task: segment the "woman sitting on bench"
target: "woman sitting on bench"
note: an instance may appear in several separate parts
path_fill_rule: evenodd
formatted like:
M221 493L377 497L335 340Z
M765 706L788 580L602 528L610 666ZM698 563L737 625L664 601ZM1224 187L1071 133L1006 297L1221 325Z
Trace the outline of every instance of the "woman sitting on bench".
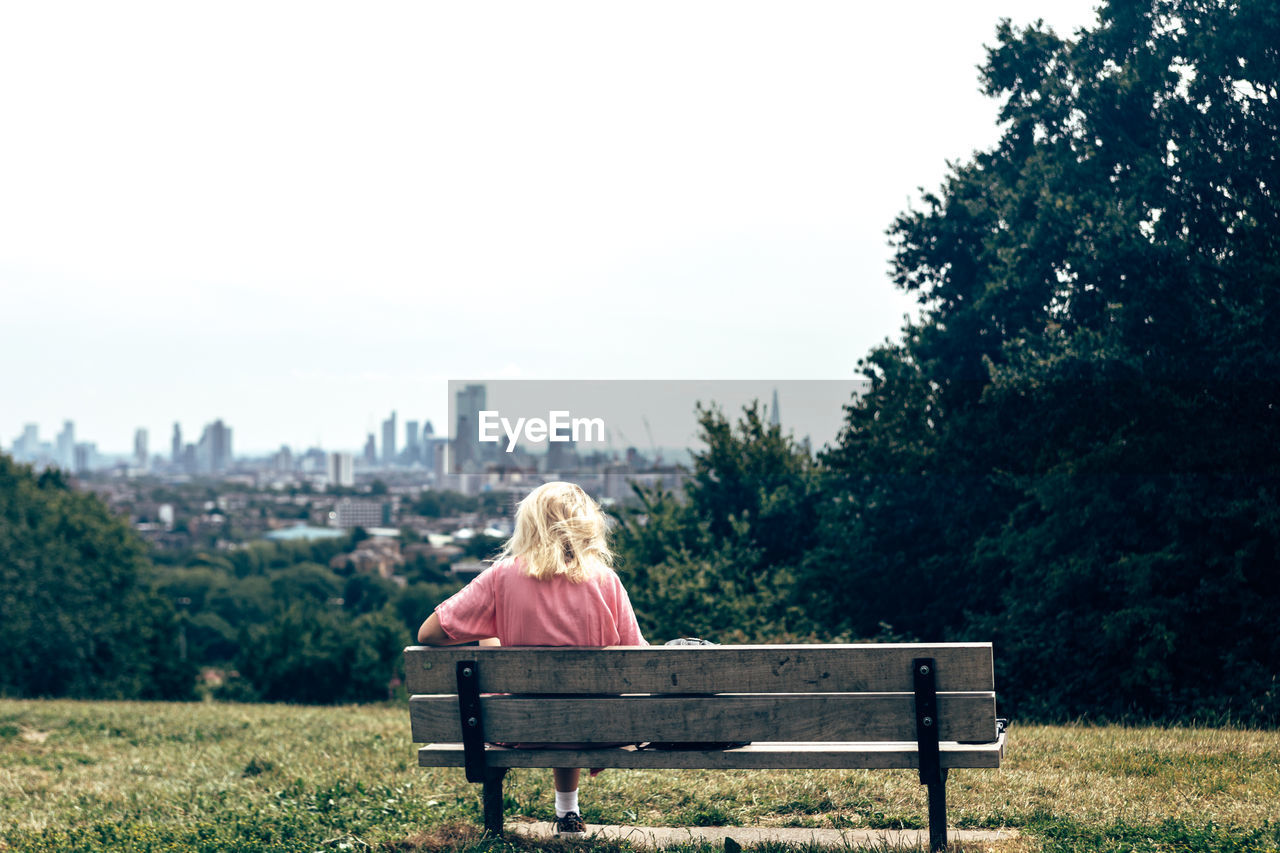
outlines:
M519 503L514 533L493 564L452 597L439 605L418 630L418 642L431 645L449 645L478 640L481 645L553 646L646 646L626 591L611 565L613 556L607 545L607 523L601 508L577 484L553 481L534 490ZM553 774L556 793L556 836L572 837L585 836L585 826L578 812L579 768L556 768Z

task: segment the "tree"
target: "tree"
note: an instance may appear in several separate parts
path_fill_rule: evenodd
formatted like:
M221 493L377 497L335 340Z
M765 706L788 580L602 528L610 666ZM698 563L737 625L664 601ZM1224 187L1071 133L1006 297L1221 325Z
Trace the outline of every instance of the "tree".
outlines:
M309 602L319 604L325 604L341 596L343 589L343 580L326 568L315 564L305 562L271 573L270 580L273 600L281 603L296 602Z
M391 581L372 574L356 574L348 578L344 586L342 595L344 608L347 612L359 615L381 609L385 605L398 593L399 587Z
M238 644L241 649L236 661L238 671L251 690L251 696L269 701L285 701L324 704L387 699L391 679L402 675L401 654L407 638L396 616L387 609L348 619L343 613L316 605L296 603L276 612L268 622L242 630Z
M745 407L739 421L732 425L718 408L697 409L704 449L694 455L693 469L680 498L661 490L636 489L640 507L625 513L614 537L620 568L629 574L628 589L646 635L666 638L691 634L717 640L767 640L810 635L816 628L806 606L820 592L795 572L814 536L813 511L817 498L813 462L807 451L761 419L758 403Z
M0 655L0 694L100 698L185 698L191 695L195 676L188 663L179 659L177 620L172 604L144 582L144 546L124 521L115 517L95 495L74 492L58 472L45 471L38 479L31 470L0 454L0 602L5 640Z
M954 167L943 187L891 226L895 283L918 296L922 311L899 343L880 346L862 362L873 389L851 408L840 446L826 458L835 499L827 510L825 551L858 568L841 596L855 619L884 618L930 636L995 638L1006 698L1038 714L1232 714L1275 721L1280 702L1253 689L1280 668L1280 641L1261 620L1279 604L1280 388L1280 205L1280 16L1272 3L1207 0L1114 0L1100 7L1098 24L1067 41L1038 24L1019 31L1003 22L982 73L985 91L1001 101L1002 136L996 147Z
M418 515L435 518L463 513L476 511L480 505L480 500L474 497L470 497L454 491L426 489L422 491L413 506L413 512Z

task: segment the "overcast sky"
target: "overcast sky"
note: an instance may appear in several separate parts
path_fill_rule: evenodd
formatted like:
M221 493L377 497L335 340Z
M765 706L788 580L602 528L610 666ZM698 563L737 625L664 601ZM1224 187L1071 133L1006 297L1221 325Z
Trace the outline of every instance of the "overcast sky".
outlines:
M869 347L897 334L912 304L889 283L885 228L924 188L936 188L952 162L996 141L995 104L980 95L976 69L1002 15L1024 24L1039 16L1064 35L1095 21L1089 0L928 0L902 4L697 2L467 3L31 3L0 0L0 446L7 447L29 421L49 440L66 418L103 451L125 451L139 425L150 429L152 452L165 450L175 420L193 441L203 424L220 416L234 428L237 453L291 446L355 450L393 408L401 419L446 419L446 380L475 378L848 379Z

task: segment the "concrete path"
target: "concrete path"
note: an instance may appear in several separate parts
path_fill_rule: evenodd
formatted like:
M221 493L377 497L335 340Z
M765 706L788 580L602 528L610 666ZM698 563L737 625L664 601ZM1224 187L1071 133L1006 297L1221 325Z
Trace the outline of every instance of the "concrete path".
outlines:
M872 846L893 848L914 847L928 849L928 830L865 830L817 828L771 827L655 827L587 824L588 835L614 840L627 840L638 846L659 847L680 843L706 841L722 847L727 836L742 845L766 842L780 842L799 845L814 844L847 849ZM1019 837L1017 830L964 830L948 829L948 841L973 842L989 842L1009 840ZM507 820L506 831L537 839L551 837L551 823L542 821L534 822Z

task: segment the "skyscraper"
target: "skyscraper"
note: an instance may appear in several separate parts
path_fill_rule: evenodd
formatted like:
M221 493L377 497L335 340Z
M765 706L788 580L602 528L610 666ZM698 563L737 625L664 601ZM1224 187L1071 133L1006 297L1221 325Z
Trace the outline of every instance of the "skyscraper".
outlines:
M363 460L366 465L370 467L374 466L377 460L375 434L369 432L363 453Z
M427 420L423 428L422 443L420 458L429 471L437 475L443 473L444 451L448 444L448 439L444 436L436 436L432 421Z
M175 422L173 426L173 432L171 442L171 461L176 467L182 464L183 451L182 432L179 423Z
M350 453L334 452L328 455L327 478L330 485L346 487L354 486L354 459Z
M23 462L33 462L39 454L38 424L29 423L24 426L22 435L12 443L12 453L16 461Z
M390 417L382 422L382 461L386 464L390 464L394 462L396 454L396 428L397 416L394 409Z
M149 454L149 437L148 430L144 428L139 428L135 430L134 443L134 460L136 467L140 468L145 470L148 466Z
M196 449L196 468L198 472L212 474L226 472L232 465L232 430L219 419L205 427Z
M73 421L67 419L62 430L57 436L56 443L57 462L60 467L68 471L74 469L75 457L75 430Z
M420 454L420 445L419 422L415 420L410 420L405 422L405 435L406 439L405 450L405 455L410 463L418 461Z
M487 457L479 440L479 412L486 409L486 387L482 384L468 384L456 393L456 427L452 445L451 472L461 472L465 466L470 466L473 470L482 466Z

